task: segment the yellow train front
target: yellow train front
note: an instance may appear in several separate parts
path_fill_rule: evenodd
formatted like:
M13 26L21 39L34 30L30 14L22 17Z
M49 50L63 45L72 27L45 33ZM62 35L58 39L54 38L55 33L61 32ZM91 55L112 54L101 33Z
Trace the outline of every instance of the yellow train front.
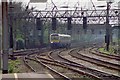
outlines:
M61 34L54 33L50 35L50 44L51 48L69 48L71 44L71 36L70 35L62 34Z

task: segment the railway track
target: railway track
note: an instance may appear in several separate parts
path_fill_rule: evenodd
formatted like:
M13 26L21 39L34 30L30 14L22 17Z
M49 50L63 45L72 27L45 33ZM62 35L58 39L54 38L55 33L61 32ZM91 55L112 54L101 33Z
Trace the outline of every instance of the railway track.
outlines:
M43 62L37 59L29 58L27 56L26 59L28 59L29 61L35 61L36 63L39 63L39 65L42 65L44 67L53 72L50 72L51 74L53 74L53 75L55 74L62 78L60 79L71 80L71 79L64 75L53 69L51 67L46 64L45 64L45 62ZM36 70L36 68L34 68L30 64L27 64L29 69L30 68L33 72L39 73L39 71L38 70ZM53 74L53 73L55 73Z
M120 71L120 65L118 64L111 63L107 61L102 60L88 55L81 52L77 52L76 56L77 55L77 57L74 55L70 54L73 56L80 59L87 61L91 63L95 64L106 67L110 69L116 70Z
M60 77L62 77L63 79L66 79L66 80L72 80L67 77L61 74L62 74L53 69L51 67L47 66L46 64L37 59L36 56L32 56L32 57L30 55L27 55L24 57L24 62L25 64L33 72L39 73L39 70L36 69L39 67L37 65L31 64L29 63L30 61L34 61L35 63L38 63L39 65L42 65L45 68L49 69L51 71L54 73L60 76ZM35 66L37 66L37 68L35 68ZM33 65L34 65L34 68ZM41 67L40 67L41 68ZM45 70L45 69L44 70ZM45 71L44 72L45 72Z
M70 54L71 56L80 60L83 60L80 62L86 62L86 64L92 65L92 63L94 68L96 66L96 69L98 65L98 67L99 67L101 68L98 68L99 69L101 69L102 66L103 70L104 68L107 72L107 69L109 73L112 72L110 73L115 72L113 73L117 72L118 74L117 75L119 76L119 70L118 72L119 68L117 68L114 64L110 64L106 62L105 63L99 60L100 59L95 59L91 57L85 56L84 54L84 56L79 53L77 52L79 51L74 51L76 52L72 51ZM109 65L108 66L108 64L109 64ZM112 66L111 67L111 65L112 65ZM115 67L114 68L114 66L115 66Z
M32 58L30 58L30 56L28 57L23 58L25 59L24 61L25 61L25 63L27 63L26 65L28 66L28 68L30 68L33 72L36 72L36 70L33 67L31 67L31 65L28 64L28 62L26 62L26 59L29 59L29 60L35 61L35 62L39 63L45 67L47 67L49 70L57 74L60 76L60 80L61 78L64 78L65 80L75 80L73 79L74 77L71 77L71 76L76 76L77 73L77 76L81 76L80 72L81 73L82 72L73 68L72 68L57 62L51 61L50 60L45 61L45 59L39 58L37 56L35 56L35 59ZM101 80L98 77L94 77L94 79L92 78L93 80ZM61 69L58 71L59 68L58 67L61 67L66 69L63 69L63 72L61 71ZM84 73L84 79L86 79L88 75L87 76L85 76L86 74ZM91 78L91 75L89 75L90 76L89 79ZM56 66L58 66L57 68ZM69 76L68 78L67 76ZM73 71L71 72L71 71ZM83 73L82 74L83 75ZM66 75L68 75L66 76ZM41 59L42 59L42 60ZM56 69L55 68L56 68ZM92 77L93 77L93 76ZM70 78L69 77L70 77ZM72 79L71 79L72 78ZM76 79L76 78L75 79Z
M33 72L39 73L39 70L35 70L39 67L37 65L37 68L33 68L33 65L32 67L33 63L31 66L29 63L31 61L33 61L39 64L39 65L43 65L41 66L48 69L48 70L52 71L52 73L57 74L57 76L59 76L61 80L63 79L64 80L73 80L68 77L62 74L56 70L51 68L51 67L45 64L47 63L43 61L43 62L37 58L37 55L39 54L33 55L31 57L31 54L27 54L24 58L23 60L26 66ZM45 73L45 68L44 71ZM35 64L34 66L36 66ZM54 78L53 80L55 80ZM32 52L32 54L33 54L33 53ZM54 63L54 65L55 65L55 64ZM40 66L40 68L41 68L41 67ZM42 68L42 70L43 70L43 69ZM51 72L50 72L50 73L51 73Z
M61 77L64 78L66 80L75 80L72 78L75 78L70 76L77 76L75 75L80 76L82 75L84 79L88 78L89 76L89 79L88 80L91 78L93 79L91 80L102 80L100 78L91 74L88 74L82 71L81 73L81 71L71 67L72 66L69 66L60 62L55 61L51 60L46 60L42 58L39 58L38 55L34 56L32 56L29 54L25 56L24 59L25 65L30 69L32 70L30 71L37 72L39 71L37 70L30 65L29 62L31 60L36 62L39 63L45 67L46 67L51 71L61 76L60 79ZM54 69L52 68L57 66L54 66L57 65L58 66L67 69L64 71L68 71L66 72L61 73ZM52 67L51 65L52 63ZM68 76L70 77L67 77Z
M48 59L40 58L39 56L38 59L40 59L43 60L43 62L45 62L45 63L51 63L52 62L52 63L57 63L57 64L60 64L59 66L65 67L66 69L69 70L69 69L72 70L73 72L67 72L73 75L70 76L71 78L74 78L76 79L79 78L80 79L79 74L81 76L87 77L88 76L89 78L92 78L94 80L95 79L95 80L101 80L100 78L91 74L88 74L84 72L77 69L76 69L72 67L70 65L66 65L66 63L62 63L57 61L49 60ZM71 77L74 76L74 73L76 73L75 75L77 74L78 75L78 77L75 76L75 77ZM55 64L53 64L53 67ZM64 74L66 74L65 72ZM73 73L73 72L75 72ZM73 66L73 65L72 66ZM64 71L63 71L64 72Z
M32 49L20 50L13 52L13 55L16 56L25 56L29 54L32 54L30 55L37 53L35 54L40 53L50 51L50 49L48 48L39 48L41 49L36 48L34 49ZM11 53L10 55L12 55Z
M48 54L47 58L43 58L46 57L46 56L43 57L43 56L39 55L38 52L40 52L40 50L32 50L32 51L26 51L26 54L20 54L18 52L19 56L21 55L25 55L23 56L24 57L24 62L26 66L32 71L35 72L39 73L39 70L35 68L37 68L30 65L37 65L38 66L40 65L44 66L43 68L47 66L48 68L47 69L51 68L52 67L53 68L53 66L55 66L56 64L55 63L59 63L59 65L56 65L60 67L60 65L63 65L67 67L67 70L68 68L73 69L75 72L78 72L79 74L81 74L81 75L86 75L86 76L89 76L91 78L91 77L94 78L98 80L101 79L101 80L106 80L107 78L108 80L119 80L120 78L119 76L113 75L97 69L91 68L81 64L81 63L74 62L77 60L74 58L74 59L72 59L73 58L73 56L71 55L72 52L74 54L74 57L75 57L76 54L75 53L77 53L77 55L79 55L79 53L78 52L79 50L76 49L72 49L72 50L66 50L66 49L58 49L58 50L56 49L56 50L52 51ZM63 76L66 76L66 78L68 78L67 80L70 80L71 78L69 78L68 76L66 76L66 74L63 74L61 73L59 74L59 72L57 70L50 70L50 72L52 71L53 72L59 75L59 76L65 79ZM67 53L68 56L70 56L71 55L71 60L68 59L67 58L63 57L65 53L66 54ZM37 64L28 63L32 61L37 63ZM91 49L90 50L92 50L92 51L88 51L92 53L95 54L95 52L94 53L92 51L94 51ZM91 59L89 59L89 61L85 60L86 62L89 62ZM97 64L97 66L102 66L102 65L99 65ZM60 74L62 74L63 76L60 76ZM31 55L31 54L35 54L35 55ZM85 57L85 55L81 57ZM104 56L101 56L101 57L104 57ZM74 59L76 60L74 61ZM117 61L118 59L116 59ZM58 73L56 73L57 71ZM44 50L41 50L44 51ZM49 56L49 59L48 59ZM74 51L76 51L74 52ZM112 59L114 59L112 58ZM78 59L78 60L80 60ZM45 65L47 65L45 66ZM104 67L106 67L104 66ZM118 70L116 69L116 70ZM46 51L47 52L47 51ZM97 51L96 51L97 52ZM36 53L36 54L35 53ZM62 53L62 54L61 53ZM88 57L88 56L87 56ZM96 61L96 60L95 60ZM52 62L52 63L51 62ZM50 64L51 63L51 64ZM112 67L113 68L113 67ZM55 71L55 72L54 71ZM70 73L71 73L71 72Z
M64 64L68 65L73 67L73 65L75 69L76 67L80 69L78 70L82 70L82 72L85 72L87 74L93 74L91 75L96 76L104 80L106 80L108 78L110 80L119 80L120 78L116 77L118 76L113 76L113 75L102 72L101 72L97 70L86 67L83 65L77 63L69 60L61 56L60 53L63 51L58 51L58 55L55 51L55 53L50 53L49 55L52 60L63 63ZM69 53L70 52L65 51L64 53L67 53L65 52ZM109 78L112 77L112 79ZM72 51L71 49L70 53L71 51Z
M97 55L99 56L106 57L112 59L119 60L120 62L120 56L118 55L108 54L101 52L96 48L93 48L92 50L92 47L90 52ZM96 53L97 53L98 54L96 54Z
M102 53L96 52L96 49L92 48L94 49L91 48L90 50L89 48L85 50L87 50L87 53L82 54L82 51L81 53L82 55L86 54L88 56L96 58L101 60L101 61L110 63L119 67L120 66L119 62L120 64L120 59L117 57L112 56L112 57L108 55ZM80 53L80 52L79 51L79 53Z

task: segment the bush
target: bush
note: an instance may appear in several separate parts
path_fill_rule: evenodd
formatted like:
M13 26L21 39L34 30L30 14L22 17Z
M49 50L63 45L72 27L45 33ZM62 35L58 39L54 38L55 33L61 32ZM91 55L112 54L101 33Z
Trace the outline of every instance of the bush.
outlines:
M16 48L17 50L22 49L24 49L24 41L22 40L18 40L16 44L17 45Z

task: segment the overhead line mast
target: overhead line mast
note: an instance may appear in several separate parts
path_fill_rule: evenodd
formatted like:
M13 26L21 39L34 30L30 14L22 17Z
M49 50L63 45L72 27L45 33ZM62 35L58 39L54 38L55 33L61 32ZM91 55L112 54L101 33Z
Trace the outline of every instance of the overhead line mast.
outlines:
M2 68L2 72L3 74L7 74L8 72L8 53L9 51L8 52L9 48L9 41L8 43L9 38L8 33L9 35L8 22L8 4L7 0L2 0L2 61L3 63Z

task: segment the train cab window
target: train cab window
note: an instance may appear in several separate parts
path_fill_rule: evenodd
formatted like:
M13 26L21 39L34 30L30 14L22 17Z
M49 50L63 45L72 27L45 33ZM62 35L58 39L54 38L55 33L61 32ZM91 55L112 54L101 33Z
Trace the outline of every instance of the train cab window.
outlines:
M51 36L51 40L58 40L60 38L57 36Z

